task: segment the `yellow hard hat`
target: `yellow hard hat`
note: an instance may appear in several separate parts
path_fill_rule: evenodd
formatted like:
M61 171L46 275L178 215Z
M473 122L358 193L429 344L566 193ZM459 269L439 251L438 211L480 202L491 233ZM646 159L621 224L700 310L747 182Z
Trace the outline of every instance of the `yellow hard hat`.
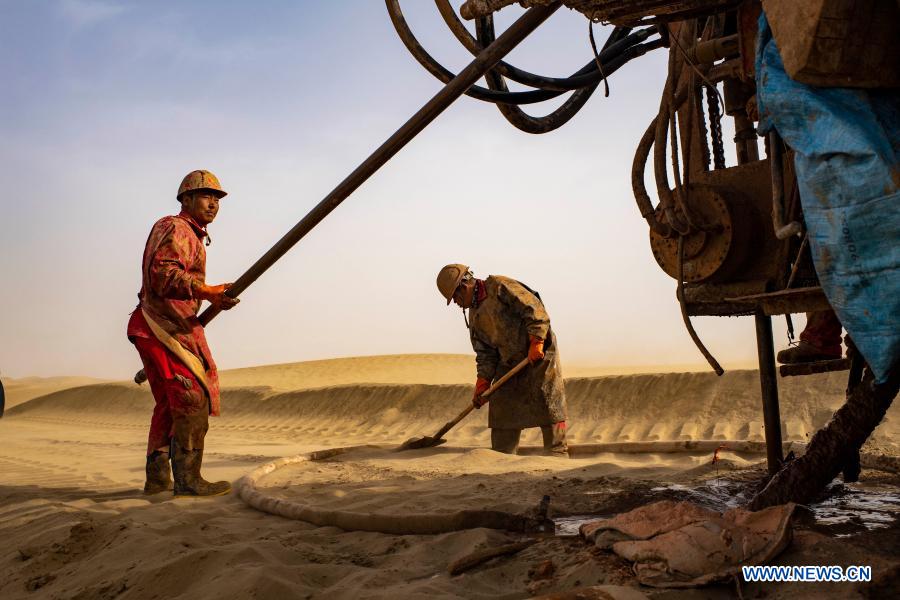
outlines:
M183 194L197 190L209 190L213 192L220 198L224 197L228 193L223 190L217 177L209 171L205 170L195 170L186 175L179 186L178 192L176 197L180 201Z
M449 306L454 293L464 277L469 270L468 266L460 264L449 264L442 268L438 274L437 279L437 286L440 292L446 299Z

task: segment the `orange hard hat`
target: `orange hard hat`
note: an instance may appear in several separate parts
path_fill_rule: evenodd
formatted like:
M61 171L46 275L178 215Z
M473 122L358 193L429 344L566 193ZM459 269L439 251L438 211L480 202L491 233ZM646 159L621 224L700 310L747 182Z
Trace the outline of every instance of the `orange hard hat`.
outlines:
M217 177L209 171L205 170L196 170L187 174L182 181L178 189L177 198L180 201L183 194L197 190L208 190L213 192L220 198L224 197L228 193L223 190Z

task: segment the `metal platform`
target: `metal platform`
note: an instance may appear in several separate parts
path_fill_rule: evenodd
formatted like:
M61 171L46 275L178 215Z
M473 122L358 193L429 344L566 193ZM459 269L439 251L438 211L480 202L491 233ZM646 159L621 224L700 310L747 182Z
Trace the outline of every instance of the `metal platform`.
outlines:
M828 302L821 287L804 287L759 294L726 298L725 301L741 304L750 304L756 306L767 316L780 315L794 313L830 310L831 306Z

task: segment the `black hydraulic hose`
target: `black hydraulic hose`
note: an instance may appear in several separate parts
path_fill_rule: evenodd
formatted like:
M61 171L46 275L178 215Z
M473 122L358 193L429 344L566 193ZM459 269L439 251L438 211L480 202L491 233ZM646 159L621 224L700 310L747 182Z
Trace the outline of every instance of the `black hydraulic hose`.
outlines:
M630 34L622 40L611 45L600 52L600 61L603 66L602 74L597 67L595 58L577 73L568 79L570 84L579 88L585 85L590 85L601 82L604 78L610 74L609 67L614 63L617 69L623 64L650 51L664 46L663 39L658 39L645 43L641 43L654 33L650 28Z
M607 65L616 61L621 57L627 57L625 62L642 55L648 51L662 46L660 39L646 44L641 44L657 31L655 28L645 28L632 33L623 34L620 39L614 31L600 52L599 60L603 67L603 73L598 70L596 57L568 78L556 79L557 87L570 91L581 89L587 86L596 85L604 79L604 74L608 74ZM493 33L493 24L490 29Z
M670 51L667 77L661 97L660 107L656 122L656 128L653 146L654 156L654 174L659 200L668 225L682 235L688 233L688 226L675 216L673 195L668 181L667 170L667 164L665 152L668 145L668 136L670 132L670 121L674 119L677 110L687 97L687 91L684 81L678 81L678 76L675 70L675 61L674 52ZM677 85L677 90L672 89Z
M588 87L582 88L575 92L559 107L549 114L542 117L533 117L515 105L498 103L498 108L508 122L524 132L534 134L545 134L562 126L578 113L599 85L598 81ZM608 57L622 49L622 53L612 59L612 64L604 65L602 72L597 66L599 61L595 56L593 73L587 75L594 79L598 73L601 78L617 69L628 60L634 57L628 53L634 46L632 41L644 40L654 32L655 28L649 28L628 36L629 31L623 28L617 28L610 36L604 46L602 54ZM478 47L482 47L493 41L495 34L493 19L491 15L477 19L476 23L477 41ZM485 77L490 89L497 91L509 91L498 69L494 68ZM569 78L570 82L579 76ZM587 71L587 66L581 70Z
M399 0L386 0L386 5L390 18L399 37L413 57L430 73L440 81L446 83L454 77L453 73L447 69L431 56L418 41L407 24L399 5ZM564 93L563 91L550 91L538 90L521 92L499 93L473 84L465 93L469 96L482 101L495 102L499 101L518 104L536 103L554 98Z
M556 78L537 75L518 68L502 61L493 69L511 80L524 85L551 91L570 91L585 86L581 84L573 85L571 78ZM450 4L449 0L435 0L436 6L448 27L462 45L475 56L484 46L484 42L473 37ZM605 44L604 49L619 41L631 32L631 28L621 27L616 27ZM492 14L483 18L491 21L491 31L493 31L493 24ZM656 28L648 28L652 32Z
M668 237L671 233L671 229L668 225L661 223L658 219L645 185L644 180L646 165L655 137L657 117L654 117L641 139L637 148L633 162L631 176L634 196L641 215L647 222L651 229L660 235Z
M662 47L662 40L655 40L652 42L633 46L613 60L608 63L604 63L604 72L607 77L615 72L625 64L630 61L656 48ZM526 126L530 128L522 130L531 133L544 133L554 130L568 121L577 111L569 113L567 111L559 110L545 117L546 122L535 127ZM521 114L530 119L535 119L524 113ZM591 91L596 88L595 84ZM539 127L542 130L535 130ZM564 109L565 105L559 109ZM518 125L511 121L514 125Z
M398 0L386 0L386 5L392 22L401 40L416 60L436 78L445 83L454 77L453 73L444 67L431 56L418 41L407 24L400 9ZM474 85L466 91L466 95L483 101L513 104L526 104L542 102L557 97L566 92L562 91L538 90L518 92L499 92ZM662 46L659 40L645 44L634 44L643 40L653 33L653 27L632 34L613 44L600 55L606 70L606 60L614 61L618 54L628 56L626 62L651 50ZM572 90L599 82L603 77L593 60L567 80Z
M684 293L684 236L679 235L677 244L678 264L678 271L677 294L684 324L693 342L717 375L720 376L724 374L724 370L720 364L704 345L693 326L687 311L687 303Z
M516 105L503 103L495 104L505 119L518 129L531 134L543 134L559 128L571 119L585 104L599 84L594 84L576 91L559 107L549 114L542 117L536 117L529 115ZM479 44L488 45L494 40L493 18L489 16L479 18L476 22L476 28ZM490 89L497 91L508 92L507 87L502 75L494 68L484 76Z

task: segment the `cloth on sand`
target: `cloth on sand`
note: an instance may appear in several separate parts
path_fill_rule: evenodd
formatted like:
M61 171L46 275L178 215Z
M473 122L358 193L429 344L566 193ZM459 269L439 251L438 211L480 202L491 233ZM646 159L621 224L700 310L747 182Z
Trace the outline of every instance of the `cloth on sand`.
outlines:
M791 542L790 520L796 507L793 503L771 507L755 513L738 507L722 514L685 502L660 501L611 518L584 524L581 529L582 536L602 547L610 547L617 555L631 561L639 582L648 586L668 588L691 587L729 580L739 573L742 566L768 563Z
M646 505L608 519L604 519L583 524L580 529L581 535L601 548L608 549L616 542L624 540L645 540L702 520L718 517L719 513L688 502L680 502L664 500L652 504Z

